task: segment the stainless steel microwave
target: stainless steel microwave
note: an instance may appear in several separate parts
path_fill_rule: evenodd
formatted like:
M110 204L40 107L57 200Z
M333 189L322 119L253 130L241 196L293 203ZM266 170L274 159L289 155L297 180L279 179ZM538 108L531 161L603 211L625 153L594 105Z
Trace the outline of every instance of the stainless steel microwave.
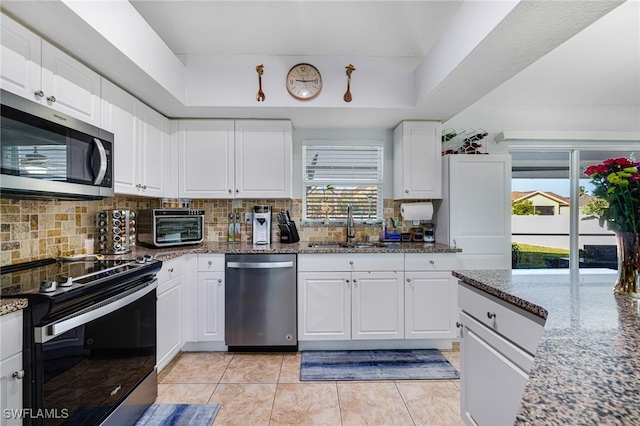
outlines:
M204 210L182 209L151 209L138 211L138 222L137 226L138 242L143 245L154 247L177 246L177 245L196 244L202 242L204 238Z
M23 198L72 199L100 199L114 195L113 182L113 153L114 135L110 133L45 106L3 90L1 94L0 179L0 197Z

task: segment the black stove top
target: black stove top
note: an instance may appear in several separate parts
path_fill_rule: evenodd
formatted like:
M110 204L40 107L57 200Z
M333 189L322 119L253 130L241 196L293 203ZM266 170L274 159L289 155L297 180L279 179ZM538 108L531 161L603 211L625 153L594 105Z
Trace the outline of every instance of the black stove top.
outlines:
M117 282L119 277L125 275L135 269L141 272L148 269L156 269L161 262L148 258L134 259L75 261L71 262L48 259L8 266L0 268L0 285L2 297L21 296L27 297L33 296L55 298L83 287L90 287L91 283L102 282L111 277Z

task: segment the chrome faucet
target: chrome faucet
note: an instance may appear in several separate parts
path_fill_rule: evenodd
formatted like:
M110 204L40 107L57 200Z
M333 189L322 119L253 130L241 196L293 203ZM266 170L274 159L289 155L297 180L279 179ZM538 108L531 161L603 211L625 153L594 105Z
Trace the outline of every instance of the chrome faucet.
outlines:
M355 238L356 235L353 229L355 226L353 216L353 205L351 204L347 204L347 228L346 233L347 235L346 240L347 238L347 243L351 243L351 239Z

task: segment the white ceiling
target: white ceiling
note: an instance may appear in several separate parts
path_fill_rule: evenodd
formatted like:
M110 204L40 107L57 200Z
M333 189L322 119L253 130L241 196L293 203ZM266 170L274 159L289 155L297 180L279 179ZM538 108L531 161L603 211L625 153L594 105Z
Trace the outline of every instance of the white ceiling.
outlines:
M461 1L253 1L135 1L130 2L176 55L199 54L321 56L378 56L423 57L428 51L460 7Z
M640 71L639 0L630 0L618 7L622 0L560 1L527 0L407 1L300 1L135 0L45 0L19 1L1 0L1 9L168 117L290 118L296 128L392 128L402 119L448 120L474 108L487 112L497 104L504 109L494 109L497 122L505 112L523 117L516 106L529 105L636 105L640 104ZM97 13L99 24L116 29L127 44L138 46L144 37L154 37L172 58L178 73L184 73L181 84L170 88L161 79L170 71L155 61L158 43L138 57L153 64L146 67L109 39L104 31L79 13L72 2L101 10L129 8L140 19L128 28L116 14ZM305 103L295 102L287 97L279 78L292 64L305 59L324 64L325 90L315 101ZM268 64L264 85L269 88L267 103L255 102L255 63ZM347 105L341 100L345 82L344 65L352 61L357 65L353 83L354 101ZM515 6L502 17L486 12L507 7ZM204 78L204 87L189 78L198 73ZM409 84L398 85L401 78ZM138 31L148 25L148 32Z

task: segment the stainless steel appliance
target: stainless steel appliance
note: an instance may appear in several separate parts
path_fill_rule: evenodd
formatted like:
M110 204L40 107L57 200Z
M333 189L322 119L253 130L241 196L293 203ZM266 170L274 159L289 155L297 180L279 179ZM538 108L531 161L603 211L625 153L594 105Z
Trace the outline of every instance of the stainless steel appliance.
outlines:
M271 244L271 205L256 205L253 209L253 222L252 226L253 232L253 244L263 245L264 244Z
M135 212L128 210L107 210L97 213L96 221L98 230L97 243L97 249L98 253L107 254L125 254L131 252L136 243L136 217Z
M225 343L232 350L236 347L272 348L279 347L284 349L297 347L297 260L295 254L244 254L240 255L226 255L225 284Z
M149 257L136 260L110 260L66 263L48 259L0 268L2 279L2 297L19 297L28 299L28 307L24 310L23 359L24 372L23 385L23 401L26 415L24 425L118 425L133 424L157 396L156 351L156 275L163 263Z
M204 210L182 209L152 209L139 211L137 228L138 242L142 245L154 247L176 246L180 245L195 244L202 242L204 238Z
M114 195L113 184L113 149L114 135L62 113L2 90L1 101L0 174L0 196L7 197L61 199L100 199Z

